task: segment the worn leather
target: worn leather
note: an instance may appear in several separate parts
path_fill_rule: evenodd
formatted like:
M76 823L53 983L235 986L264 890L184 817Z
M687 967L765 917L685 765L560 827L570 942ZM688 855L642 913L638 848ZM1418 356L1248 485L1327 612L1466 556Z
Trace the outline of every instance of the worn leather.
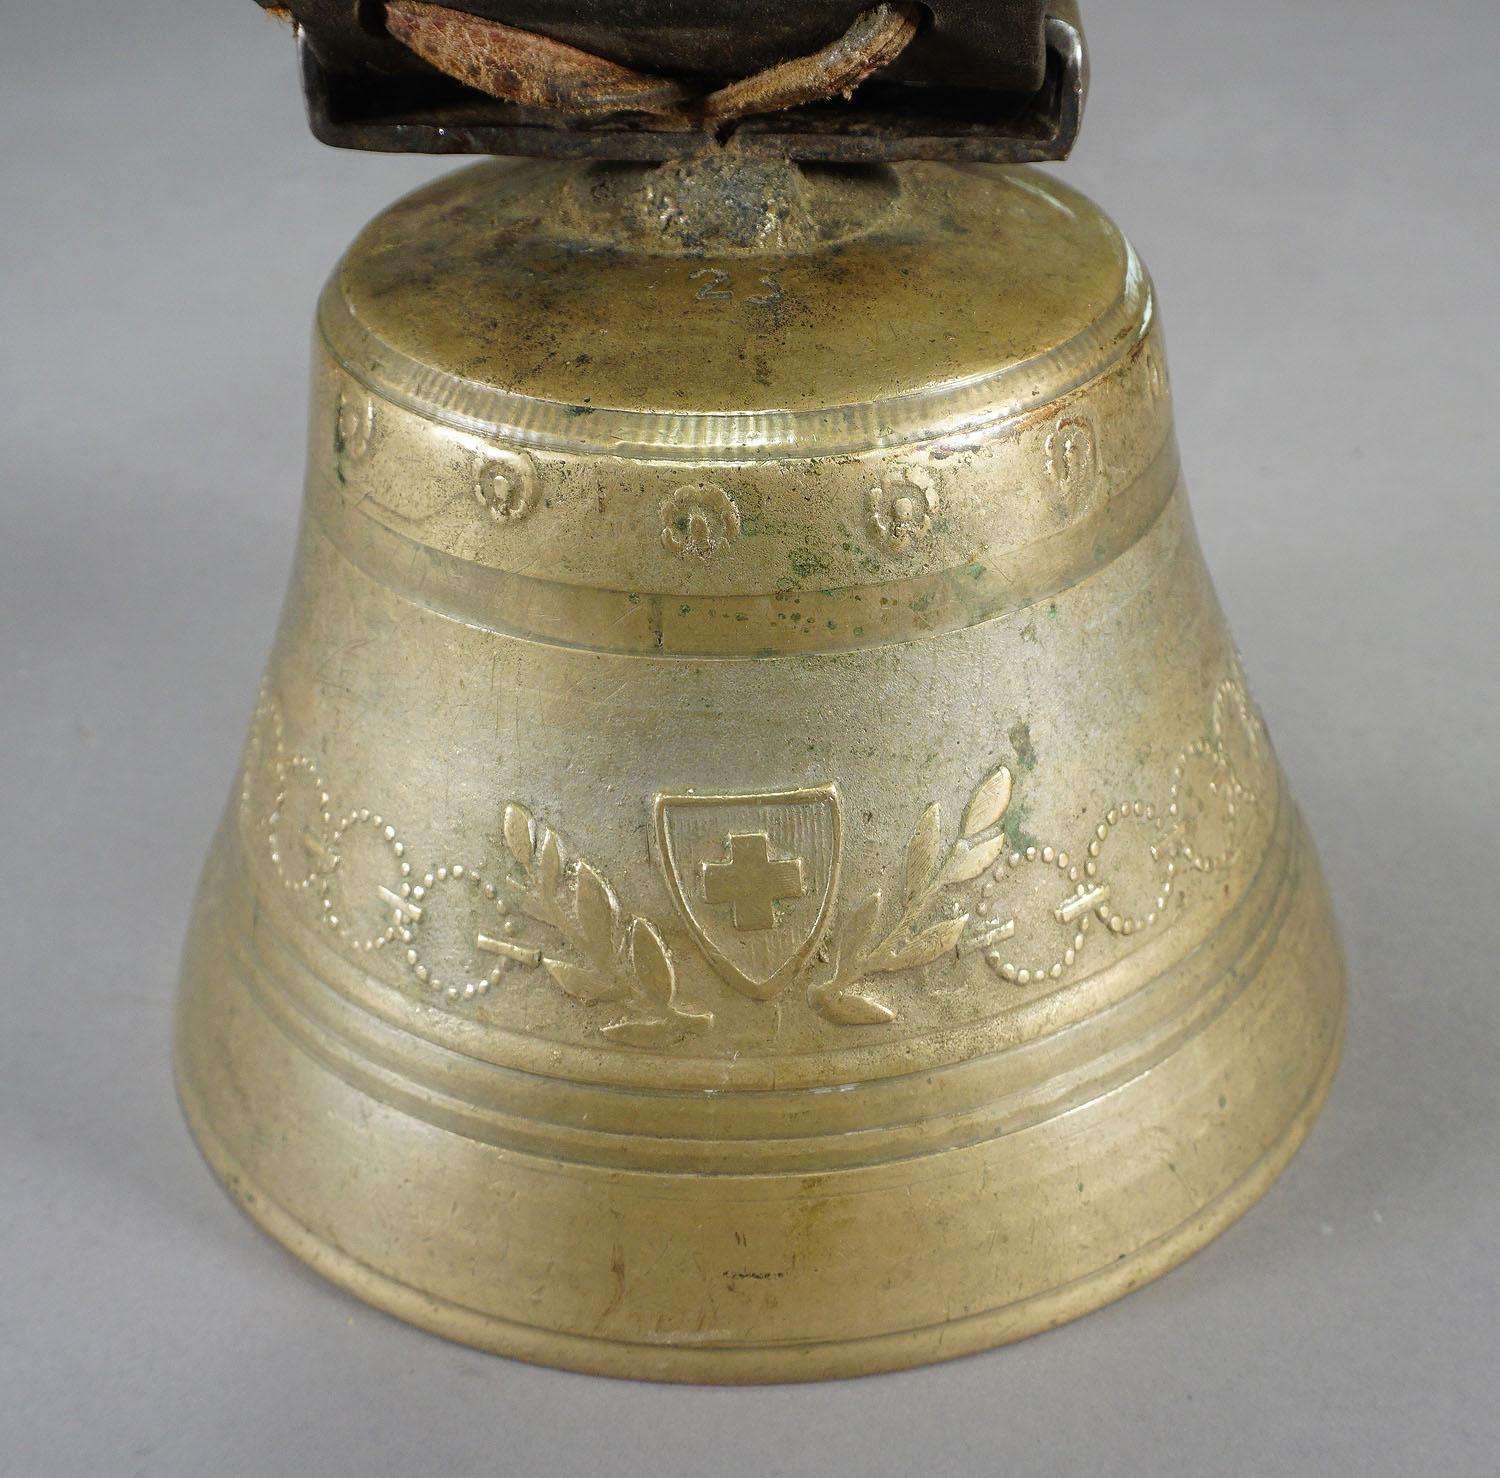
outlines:
M727 81L746 76L823 47L849 27L870 0L759 0L755 5L708 3L697 0L462 0L454 8L548 37L640 72ZM1038 90L1045 75L1044 0L926 0L930 18L890 72L891 78L1024 94ZM431 68L385 32L381 0L260 0L270 8L287 10L307 32L324 66L334 73L373 68L389 76L430 74Z

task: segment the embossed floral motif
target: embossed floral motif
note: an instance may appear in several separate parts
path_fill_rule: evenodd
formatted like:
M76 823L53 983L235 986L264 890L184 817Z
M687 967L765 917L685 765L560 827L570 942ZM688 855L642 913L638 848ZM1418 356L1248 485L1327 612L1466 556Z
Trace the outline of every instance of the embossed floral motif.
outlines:
M721 551L737 539L741 531L741 516L733 499L718 483L700 482L682 486L663 502L660 512L662 526L661 541L666 549L681 557L705 560Z
M531 512L536 500L536 475L534 462L527 453L497 448L487 448L478 455L473 484L474 497L495 522L513 522L521 520Z
M346 388L340 395L335 422L334 440L336 454L350 462L359 462L367 457L372 448L376 426L376 406L372 395Z
M933 478L924 467L911 466L894 473L881 484L870 489L866 496L867 526L873 540L889 549L899 551L910 548L931 530L939 501Z
M1085 502L1094 492L1100 477L1099 457L1096 434L1090 421L1081 417L1066 417L1059 420L1046 437L1044 444L1044 456L1047 473L1067 499L1075 505Z
M1170 395L1170 383L1163 353L1158 345L1152 344L1144 353L1142 360L1144 376L1153 407L1157 406Z

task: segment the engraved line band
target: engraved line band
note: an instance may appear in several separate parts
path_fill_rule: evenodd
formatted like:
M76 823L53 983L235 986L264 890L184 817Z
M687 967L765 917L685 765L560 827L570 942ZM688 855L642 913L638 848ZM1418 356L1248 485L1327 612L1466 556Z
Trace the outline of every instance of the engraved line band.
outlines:
M1324 1062L1280 1135L1243 1173L1184 1221L1126 1254L1051 1290L929 1324L832 1339L653 1344L554 1330L462 1305L403 1283L329 1242L268 1196L211 1128L197 1091L185 1083L182 1099L196 1137L220 1178L232 1186L255 1187L255 1196L239 1196L250 1217L339 1285L409 1321L480 1348L607 1375L633 1374L662 1379L787 1380L786 1351L803 1353L794 1377L808 1379L864 1374L888 1362L875 1351L901 1351L905 1363L977 1352L1053 1325L1102 1299L1084 1290L1103 1287L1106 1300L1118 1297L1182 1261L1258 1199L1302 1143L1330 1087L1345 1030L1341 1010Z

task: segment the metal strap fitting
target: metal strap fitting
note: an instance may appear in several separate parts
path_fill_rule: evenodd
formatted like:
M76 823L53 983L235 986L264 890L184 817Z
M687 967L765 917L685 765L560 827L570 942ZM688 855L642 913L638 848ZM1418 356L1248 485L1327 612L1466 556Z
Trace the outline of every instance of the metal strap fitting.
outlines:
M737 148L806 161L857 162L928 159L1022 162L1065 158L1077 137L1087 92L1087 62L1076 0L927 0L926 4L833 0L764 0L755 7L675 4L670 0L463 0L456 6L402 0L260 0L296 26L311 129L326 144L369 150L571 157L656 162L691 155L731 139Z

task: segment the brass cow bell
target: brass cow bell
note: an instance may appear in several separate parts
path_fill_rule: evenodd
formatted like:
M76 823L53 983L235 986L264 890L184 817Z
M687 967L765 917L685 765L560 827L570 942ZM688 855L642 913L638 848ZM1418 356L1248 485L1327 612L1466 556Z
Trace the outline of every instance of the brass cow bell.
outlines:
M336 271L319 307L306 512L290 595L229 808L206 870L184 965L176 1051L183 1104L209 1161L254 1218L323 1274L398 1316L479 1347L581 1370L688 1381L761 1381L853 1374L956 1355L1021 1337L1096 1308L1179 1263L1259 1197L1305 1135L1331 1080L1343 1016L1343 966L1317 863L1248 689L1196 545L1179 472L1166 364L1150 278L1116 228L1085 198L1030 167L948 162L800 163L762 151L718 148L677 161L478 163L417 192L373 221Z

